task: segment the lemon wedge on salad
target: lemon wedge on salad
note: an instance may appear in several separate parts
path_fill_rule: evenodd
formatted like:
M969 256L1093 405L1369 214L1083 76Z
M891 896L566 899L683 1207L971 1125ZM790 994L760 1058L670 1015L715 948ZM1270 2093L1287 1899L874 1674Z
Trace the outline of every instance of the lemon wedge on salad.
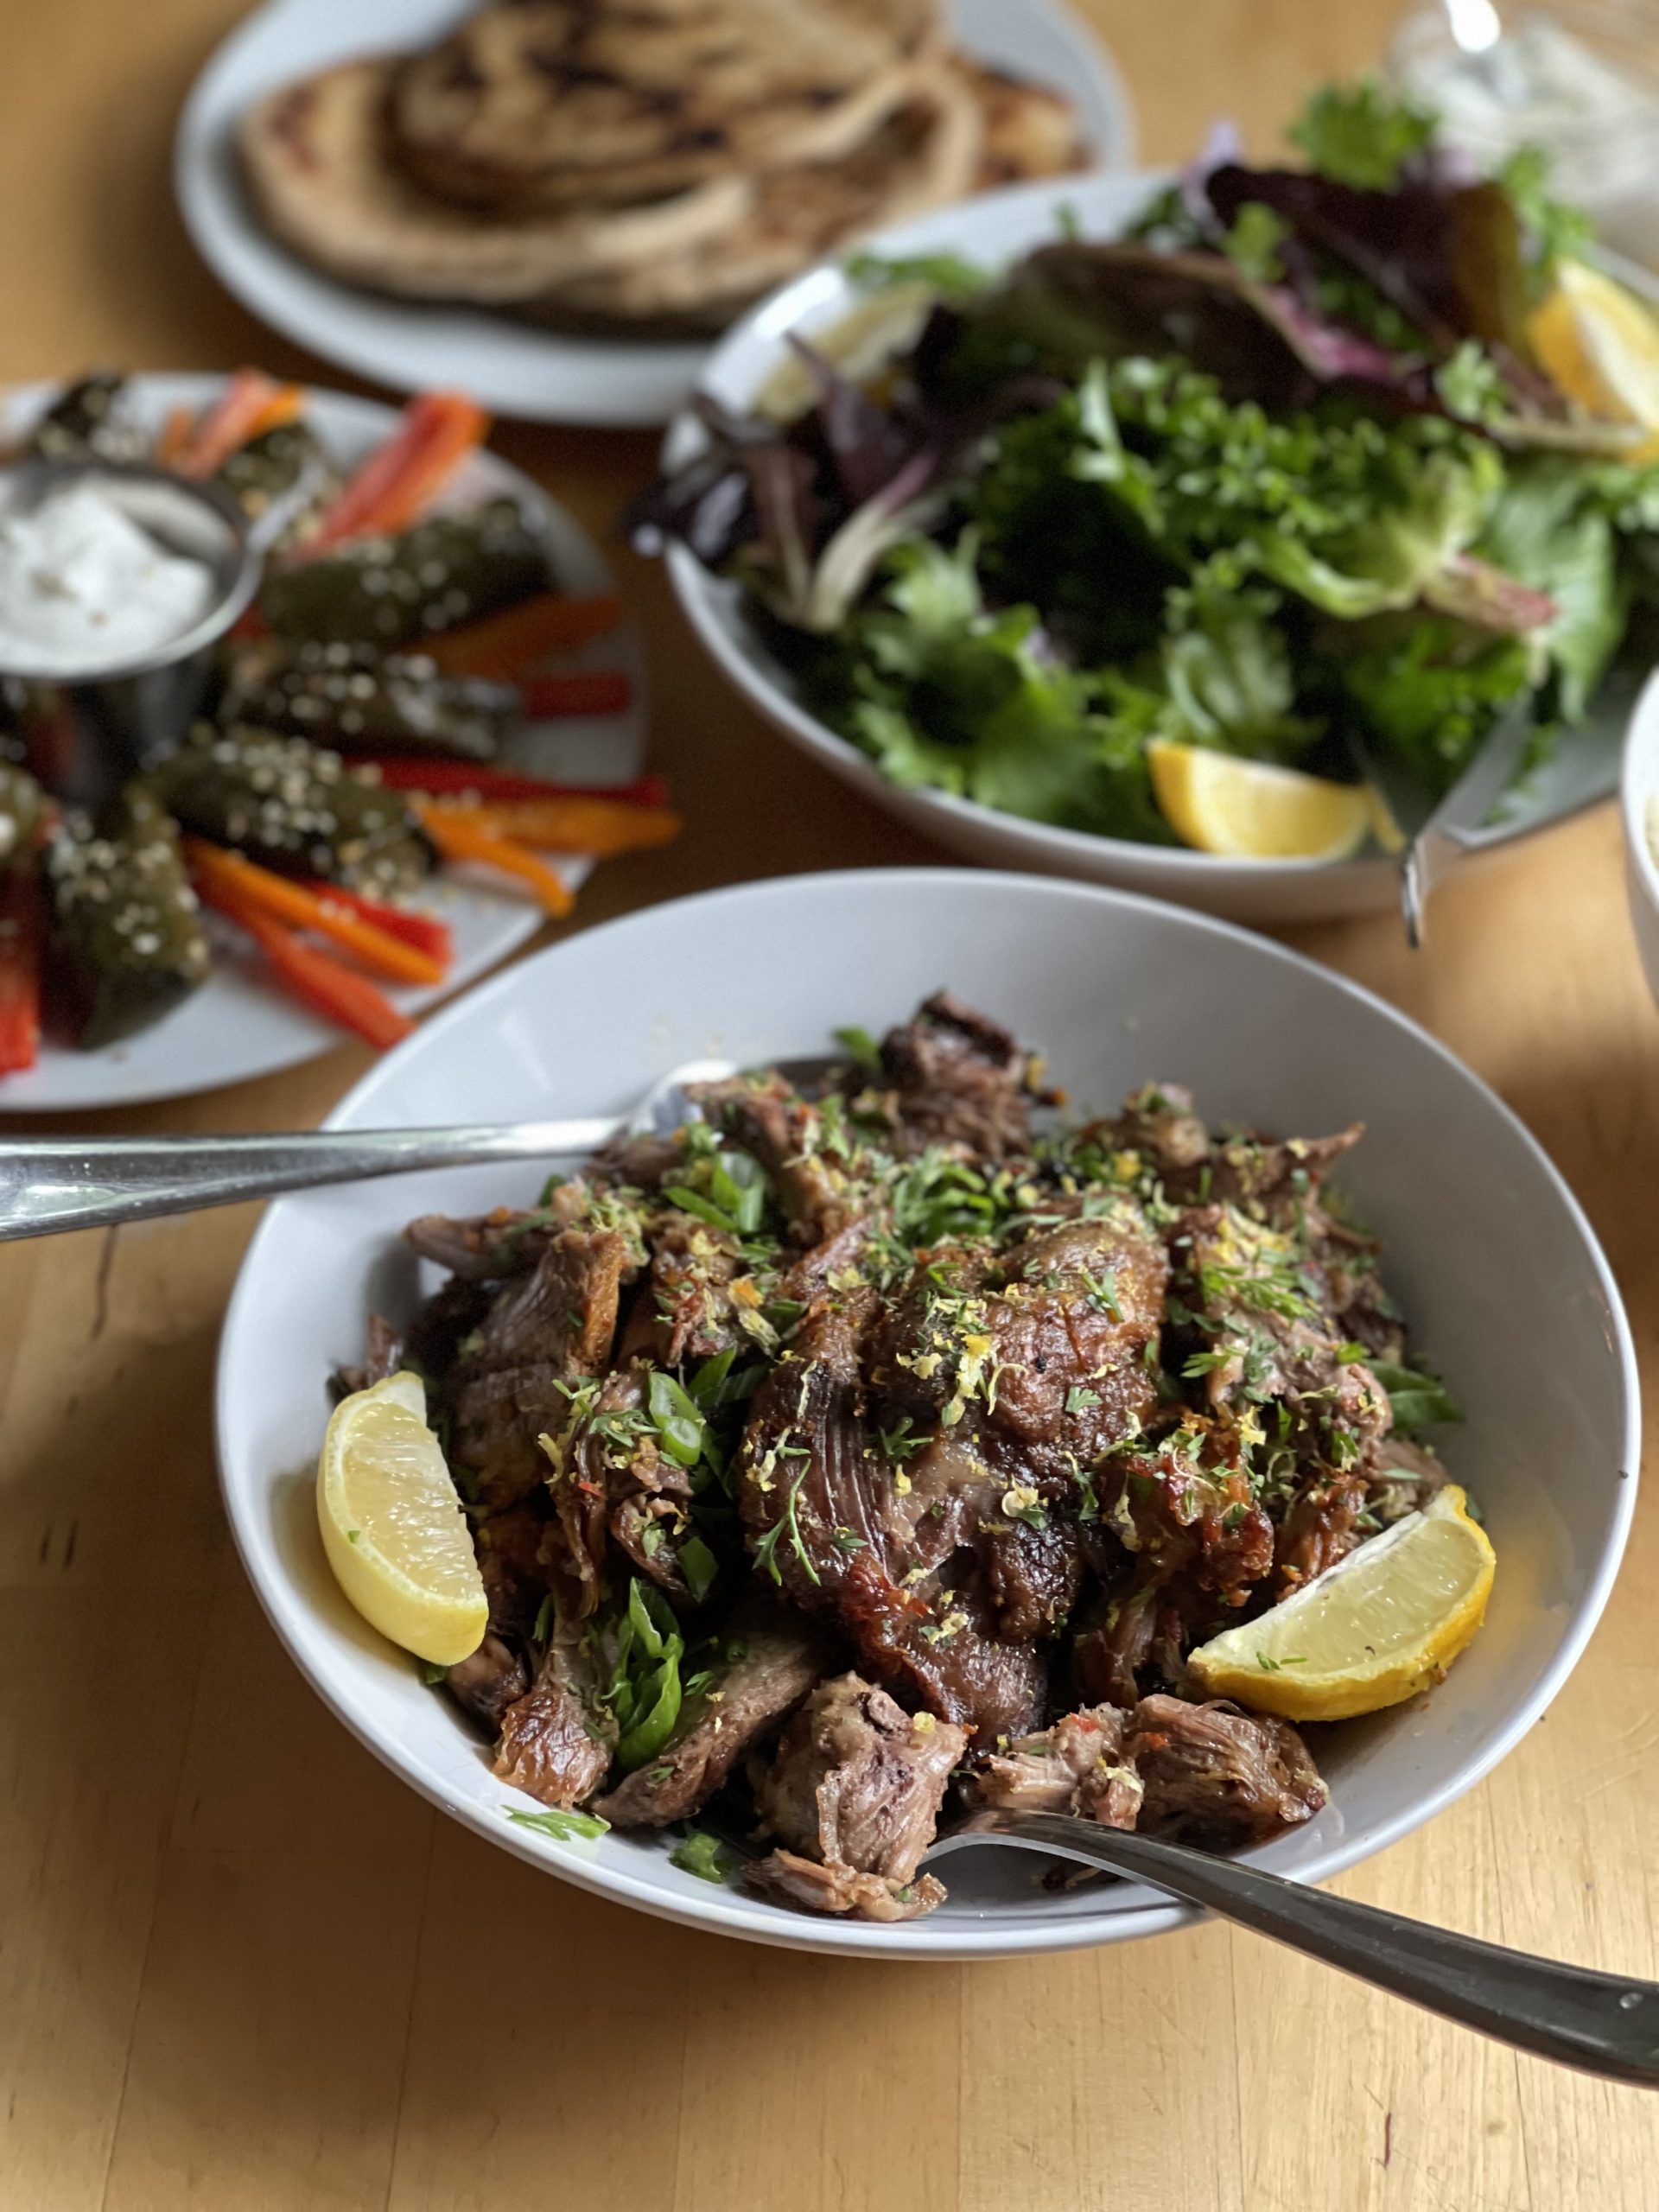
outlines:
M1187 846L1224 857L1333 861L1349 857L1363 843L1372 826L1372 800L1365 786L1335 782L1279 766L1246 760L1211 749L1157 738L1147 745L1147 759L1154 797L1166 818Z
M1206 1692L1297 1721L1341 1719L1402 1702L1440 1679L1481 1626L1495 1573L1496 1556L1485 1533L1468 1515L1464 1491L1447 1484L1424 1510L1412 1513L1361 1545L1335 1567L1255 1619L1223 1633L1190 1654L1190 1670Z
M1647 304L1609 276L1586 264L1565 258L1555 266L1555 288L1529 319L1528 334L1539 361L1555 385L1595 417L1638 424L1651 435L1624 457L1642 461L1659 456L1659 321Z
M437 1440L427 1426L424 1385L417 1376L404 1370L343 1400L331 1418L318 1468L317 1509L324 1548L340 1588L356 1610L389 1639L432 1663L453 1665L478 1649L488 1622L486 1594L460 1498Z

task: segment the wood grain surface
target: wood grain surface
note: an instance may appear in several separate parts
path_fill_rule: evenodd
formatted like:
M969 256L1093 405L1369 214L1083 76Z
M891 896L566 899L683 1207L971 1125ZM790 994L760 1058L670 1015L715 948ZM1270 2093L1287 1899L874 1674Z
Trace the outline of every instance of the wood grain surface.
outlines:
M1516 2058L1219 1926L1135 1947L969 1968L827 1961L700 1938L577 1895L446 1822L384 1771L322 1711L264 1625L224 1532L213 1471L209 1395L216 1332L252 1216L246 1210L0 1254L0 2204L8 2212L277 2212L384 2206L410 2212L1649 2212L1659 2201L1659 2102ZM168 142L186 86L237 10L224 0L0 0L0 378L60 375L91 362L331 373L251 323L196 264L169 201ZM1411 957L1386 919L1305 931L1298 941L1424 1020L1516 1107L1566 1173L1609 1248L1650 1377L1659 1354L1659 1020L1644 995L1625 920L1616 820L1605 808L1446 887L1428 951ZM1476 1793L1340 1885L1348 1892L1517 1944L1653 1976L1659 1851L1659 1675L1651 1619L1659 1509L1647 1503L1605 1625L1548 1719ZM680 846L601 870L572 927L674 893L769 871L942 858L769 739L696 654L655 570L624 561L655 662L657 762L676 778L690 819ZM1373 60L1396 12L1388 0L1089 0L1138 98L1144 154L1170 159L1229 111L1262 150L1309 79ZM499 443L602 532L651 463L651 440L508 427ZM315 1121L365 1065L349 1046L292 1075L126 1118L131 1128L270 1128Z

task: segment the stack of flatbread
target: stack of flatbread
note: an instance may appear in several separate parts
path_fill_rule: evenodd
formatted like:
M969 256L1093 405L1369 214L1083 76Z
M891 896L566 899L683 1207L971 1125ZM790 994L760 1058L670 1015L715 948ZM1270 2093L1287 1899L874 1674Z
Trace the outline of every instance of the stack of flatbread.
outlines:
M495 0L429 51L340 65L266 97L245 117L240 147L255 202L270 228L312 264L347 281L407 297L488 305L558 327L668 334L718 327L750 300L851 240L996 182L1066 173L1089 160L1074 111L1060 96L972 64L950 49L936 0Z

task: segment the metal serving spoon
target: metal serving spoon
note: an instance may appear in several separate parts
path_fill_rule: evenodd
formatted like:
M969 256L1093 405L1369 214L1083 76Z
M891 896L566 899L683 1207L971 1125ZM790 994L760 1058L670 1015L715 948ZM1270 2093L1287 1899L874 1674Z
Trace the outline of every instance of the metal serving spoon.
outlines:
M1452 2020L1551 2061L1637 2086L1659 2088L1659 1986L1567 1965L1427 1925L1400 1915L1330 1894L1237 1861L1059 1814L985 1812L936 1840L924 1864L966 1848L997 1845L1060 1856L1144 1884L1167 1895L1212 1911Z
M652 1085L629 1115L512 1124L253 1135L41 1138L0 1143L0 1243L200 1210L297 1190L426 1169L505 1160L586 1158L617 1135L669 1134L698 1112L687 1093L691 1086L724 1080L737 1071L728 1060L708 1059L683 1063ZM799 1085L822 1076L836 1061L820 1057L774 1063L787 1079Z

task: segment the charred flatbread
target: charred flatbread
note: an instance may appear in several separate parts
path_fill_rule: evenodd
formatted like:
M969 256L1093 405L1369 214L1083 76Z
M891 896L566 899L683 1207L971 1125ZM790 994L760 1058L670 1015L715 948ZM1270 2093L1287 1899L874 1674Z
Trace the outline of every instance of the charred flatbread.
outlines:
M683 255L741 224L753 204L753 185L735 175L627 207L506 222L444 203L412 184L390 161L384 124L390 64L362 60L341 66L271 94L249 111L241 126L240 151L247 182L266 225L309 263L347 282L410 297L508 307L545 295L550 286Z
M414 180L440 197L499 212L627 201L683 191L708 180L801 162L836 158L857 147L909 92L910 74L934 48L937 0L525 0L486 7L429 52L407 59L395 73L390 117L397 156Z

